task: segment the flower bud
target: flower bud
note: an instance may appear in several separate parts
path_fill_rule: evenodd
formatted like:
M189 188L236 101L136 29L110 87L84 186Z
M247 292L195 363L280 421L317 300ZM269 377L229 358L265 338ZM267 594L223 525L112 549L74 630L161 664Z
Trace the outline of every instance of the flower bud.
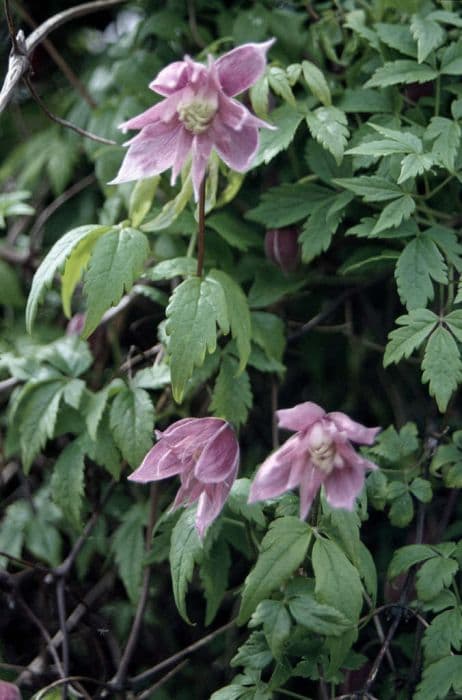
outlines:
M267 258L279 266L284 273L292 272L297 268L300 257L300 251L298 241L298 230L294 227L287 227L289 228L270 229L266 232L265 239L265 251Z
M17 686L11 683L6 682L0 680L0 700L21 700L21 695L19 690Z

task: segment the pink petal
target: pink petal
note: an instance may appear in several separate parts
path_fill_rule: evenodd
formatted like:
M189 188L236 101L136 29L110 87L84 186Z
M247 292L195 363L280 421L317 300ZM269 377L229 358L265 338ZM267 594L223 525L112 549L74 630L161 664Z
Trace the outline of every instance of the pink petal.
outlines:
M125 132L129 129L140 129L158 122L169 122L176 114L177 107L182 95L180 93L172 96L149 108L140 114L120 124L118 128Z
M21 700L21 694L19 688L15 685L11 683L0 680L0 700Z
M177 493L174 501L170 509L172 512L181 506L188 506L198 500L204 491L204 484L193 478L187 481L187 483L181 485Z
M224 482L229 474L237 471L239 460L239 445L234 432L230 425L223 421L223 425L209 441L201 453L199 458L195 466L194 473L197 479L207 484Z
M213 145L213 143L209 135L210 129L209 132L194 136L192 143L192 175L193 187L196 201L199 200L200 187L205 175L207 164Z
M183 127L178 121L169 124L159 123L155 125L146 127L133 139L116 178L108 184L117 184L148 177L159 174L171 167L175 159L177 140Z
M315 422L321 419L326 415L324 410L319 406L312 402L305 402L295 406L290 409L284 409L277 411L277 414L279 427L295 431L305 431Z
M303 477L300 484L300 517L303 521L307 517L313 501L320 487L325 479L325 475L319 470L314 467L310 461L307 466Z
M371 445L374 441L377 434L381 429L381 427L367 428L361 424L354 421L345 414L341 412L332 412L326 415L329 420L333 421L338 430L343 432L348 439L354 442L364 444Z
M195 522L198 533L201 539L203 538L207 529L220 513L228 496L232 483L232 481L229 486L227 483L221 484L216 484L208 485L202 493L199 499Z
M266 128L275 129L274 126L256 117L241 103L222 94L219 96L219 118L225 125L236 131L240 131L244 125L254 126L260 128Z
M256 82L263 73L266 65L266 53L276 39L272 39L262 43L253 43L245 44L225 54L216 61L215 65L219 78L221 86L226 95L233 96L245 90Z
M171 184L174 185L177 177L182 169L192 145L193 137L192 133L185 129L182 129L179 134L175 156L172 167L171 180Z
M234 130L221 121L218 114L208 132L213 140L216 151L220 157L231 169L242 172L249 168L258 150L259 141L258 130L255 126L246 124L238 131Z
M164 479L180 473L184 468L182 462L165 441L161 440L146 454L142 464L127 478L132 481L143 483Z
M293 436L281 447L270 455L259 468L250 488L249 503L276 497L293 487L299 460L299 436ZM294 463L297 465L292 479L292 471Z
M179 90L187 85L188 79L189 67L187 61L177 61L170 64L159 72L155 79L150 83L149 87L154 91L164 96L170 95Z
M353 466L364 471L378 469L378 466L374 463L364 458L354 450L353 446L347 441L337 439L336 442L337 453L347 465Z
M324 483L327 501L333 508L344 508L348 510L353 510L356 498L362 490L364 483L364 469L355 465L349 464L341 468L334 468L327 477Z

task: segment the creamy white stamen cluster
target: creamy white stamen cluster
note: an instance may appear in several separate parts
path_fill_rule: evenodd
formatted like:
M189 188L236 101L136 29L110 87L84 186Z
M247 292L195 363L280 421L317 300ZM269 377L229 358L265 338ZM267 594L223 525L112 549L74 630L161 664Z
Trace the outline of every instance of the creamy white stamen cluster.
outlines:
M193 100L194 101L179 105L177 111L180 120L186 129L194 134L202 134L208 129L217 111L217 104L213 102Z

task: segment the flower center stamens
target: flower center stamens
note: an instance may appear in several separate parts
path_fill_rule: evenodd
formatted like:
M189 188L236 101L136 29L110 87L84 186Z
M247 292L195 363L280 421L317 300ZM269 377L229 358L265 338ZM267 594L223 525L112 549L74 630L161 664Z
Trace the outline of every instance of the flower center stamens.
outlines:
M200 101L195 100L178 106L177 111L180 120L186 129L194 134L202 134L208 129L217 111L217 105L212 102Z
M310 435L308 448L312 463L324 473L329 474L334 467L334 461L336 457L336 445L329 434L321 425L317 424L313 428Z

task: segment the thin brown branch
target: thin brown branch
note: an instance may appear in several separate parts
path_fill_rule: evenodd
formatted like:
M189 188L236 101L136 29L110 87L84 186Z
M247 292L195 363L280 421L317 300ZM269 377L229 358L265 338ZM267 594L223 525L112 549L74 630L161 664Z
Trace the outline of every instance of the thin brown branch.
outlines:
M148 700L154 696L152 694L168 681L168 680L179 672L188 662L188 659L181 662L158 681L153 685L147 689L137 696L137 700Z
M35 614L22 597L20 595L15 599L26 615L39 630L47 645L47 649L51 655L56 665L59 675L63 678L66 676L65 672L55 648L52 643L51 637L47 630L39 618Z

